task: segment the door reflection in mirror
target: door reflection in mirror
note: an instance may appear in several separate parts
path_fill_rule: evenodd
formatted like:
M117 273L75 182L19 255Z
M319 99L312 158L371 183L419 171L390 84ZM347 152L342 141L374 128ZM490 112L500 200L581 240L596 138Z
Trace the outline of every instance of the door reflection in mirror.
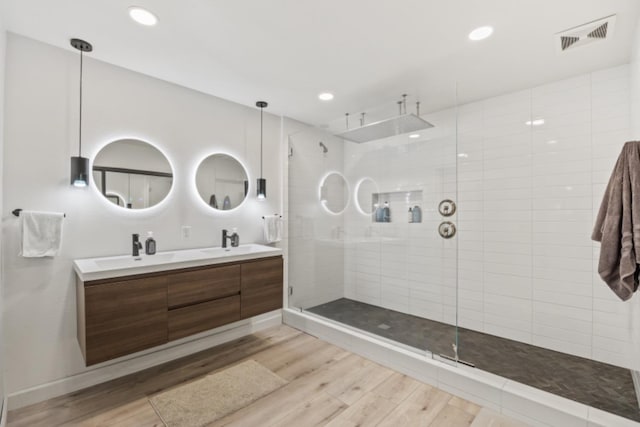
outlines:
M249 186L247 173L244 167L238 160L231 156L226 154L217 153L206 157L200 164L196 173L196 187L199 194L203 201L208 204L211 208L219 210L231 210L239 206L245 199L248 193L248 186Z
M132 139L121 139L108 144L96 155L93 164L93 176L95 185L103 196L115 205L129 209L143 209L154 206L164 200L169 193L173 183L173 175L170 163L161 152L150 144L143 141Z

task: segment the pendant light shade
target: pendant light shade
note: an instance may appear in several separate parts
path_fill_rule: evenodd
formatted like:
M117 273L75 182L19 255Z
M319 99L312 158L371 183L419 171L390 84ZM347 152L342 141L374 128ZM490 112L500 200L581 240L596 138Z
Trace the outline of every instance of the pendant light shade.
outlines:
M257 181L257 195L258 199L265 199L266 197L266 179L262 178L258 178Z
M263 109L267 107L268 103L264 101L256 101L256 106L260 108L260 178L257 179L257 197L260 201L266 199L266 180L262 176L263 154Z
M78 156L71 156L71 170L70 183L76 187L85 187L89 184L90 178L89 159L82 156L81 150L82 138L82 95L83 73L83 56L84 52L92 52L92 45L86 41L73 38L70 42L72 46L80 51L80 74L79 105L79 126L78 141L79 145Z
M84 157L79 157L71 156L71 184L76 187L86 187L89 182L89 159Z

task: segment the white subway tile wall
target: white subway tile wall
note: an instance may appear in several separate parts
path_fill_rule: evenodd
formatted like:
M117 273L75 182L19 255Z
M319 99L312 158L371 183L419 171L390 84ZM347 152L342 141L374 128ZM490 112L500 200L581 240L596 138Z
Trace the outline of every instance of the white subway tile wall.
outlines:
M345 215L347 235L345 269L345 297L434 320L455 323L456 305L456 240L443 240L438 236L437 227L443 218L437 212L438 203L445 198L455 199L456 184L455 115L453 111L445 111L427 118L440 123L436 128L420 132L420 139L409 139L406 135L362 144L345 144L345 174L350 182L354 183L365 177L372 179L381 193L392 193L389 202L392 211L390 223L374 223L370 215L364 215L356 209L348 210ZM418 223L409 222L408 208L417 206L422 210L422 221ZM421 192L421 199L416 201L414 192Z
M344 230L344 297L451 324L457 322L463 327L629 368L640 369L634 349L640 345L640 296L622 303L597 275L599 245L589 239L609 176L623 144L631 138L630 65L624 65L485 100L426 116L436 127L425 132L416 141L401 137L360 144L344 143L344 172L352 190L362 177L374 179L380 192L422 191L422 223L408 224L405 204L397 200L392 203L392 223L375 223L356 209L354 198L342 218ZM458 237L446 241L437 234L438 224L445 219L454 222L458 228ZM449 197L458 203L458 212L450 218L443 218L437 211L438 202ZM324 299L337 295L333 278ZM304 190L310 182L295 182L289 188ZM340 265L330 250L323 255ZM311 270L299 273L310 278Z

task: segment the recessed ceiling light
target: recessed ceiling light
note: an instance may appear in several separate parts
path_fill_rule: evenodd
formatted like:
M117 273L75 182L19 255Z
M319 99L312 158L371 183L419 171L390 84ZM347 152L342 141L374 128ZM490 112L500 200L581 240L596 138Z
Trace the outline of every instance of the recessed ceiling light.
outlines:
M153 26L157 24L158 18L151 12L143 8L137 6L133 6L128 9L130 17L139 24L147 26Z
M483 26L478 28L477 28L470 32L468 36L470 40L477 41L485 39L492 35L493 31L493 27L489 26Z
M530 126L539 126L544 124L546 120L542 119L533 119L535 120L530 120L525 122L525 125Z
M556 140L550 140L546 142L548 143L546 144L552 145L557 144L558 141Z
M415 139L420 137L420 134L412 134L408 136L410 137L408 138Z
M331 93L327 92L323 92L318 95L318 98L323 101L329 101L334 99L334 95Z
M466 153L460 153L459 152L458 157L463 158L467 158L470 156Z

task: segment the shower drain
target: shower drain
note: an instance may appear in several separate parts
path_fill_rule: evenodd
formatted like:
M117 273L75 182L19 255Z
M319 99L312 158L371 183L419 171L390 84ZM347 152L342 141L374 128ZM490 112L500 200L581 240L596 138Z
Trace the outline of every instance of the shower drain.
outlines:
M390 326L386 324L383 323L378 325L378 328L385 330L391 329L390 328Z

